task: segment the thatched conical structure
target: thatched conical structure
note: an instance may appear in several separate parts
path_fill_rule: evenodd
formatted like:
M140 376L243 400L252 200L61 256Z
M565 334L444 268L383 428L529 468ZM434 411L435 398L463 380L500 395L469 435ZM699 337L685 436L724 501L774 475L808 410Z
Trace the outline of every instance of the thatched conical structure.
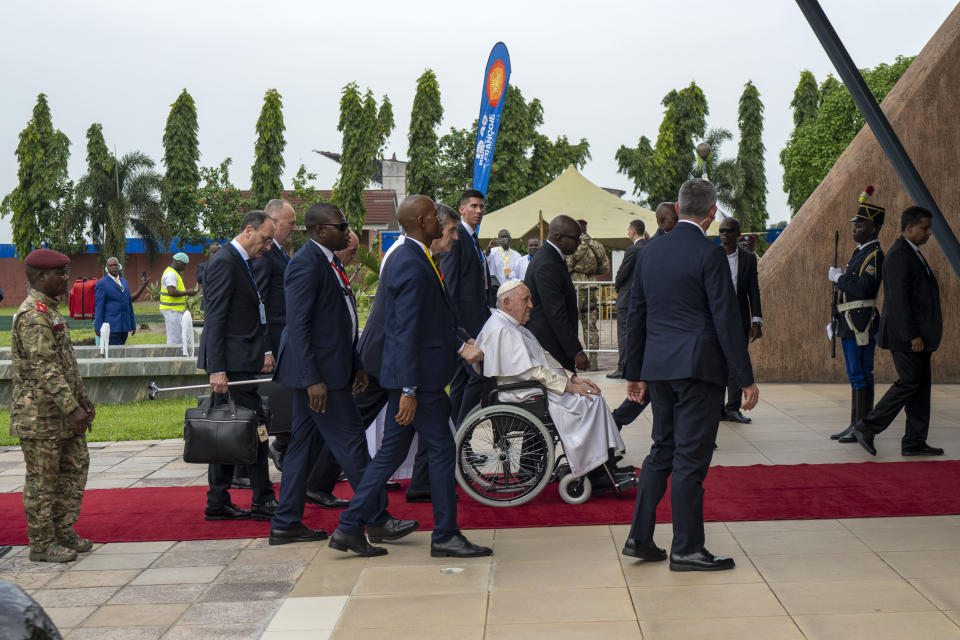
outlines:
M763 338L750 347L758 381L842 382L846 380L839 345L837 360L831 360L825 328L829 320L830 284L825 276L832 263L834 231L840 230L840 267L846 262L854 248L849 220L855 212L858 196L868 183L877 187L871 202L887 208L886 223L879 239L884 250L899 236L899 213L913 202L868 127L862 129L758 265L765 324ZM960 229L960 78L960 6L956 7L880 105L955 233ZM944 322L944 339L933 359L934 382L960 382L960 281L950 268L933 237L922 251L939 278ZM888 382L897 378L888 352L877 349L877 381Z

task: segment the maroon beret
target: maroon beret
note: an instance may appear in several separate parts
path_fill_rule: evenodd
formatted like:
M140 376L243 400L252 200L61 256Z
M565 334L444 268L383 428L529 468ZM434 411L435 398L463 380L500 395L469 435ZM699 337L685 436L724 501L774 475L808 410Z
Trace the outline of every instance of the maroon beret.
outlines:
M64 267L72 263L69 257L57 251L43 248L32 251L26 258L24 264L31 267L39 269L55 269Z

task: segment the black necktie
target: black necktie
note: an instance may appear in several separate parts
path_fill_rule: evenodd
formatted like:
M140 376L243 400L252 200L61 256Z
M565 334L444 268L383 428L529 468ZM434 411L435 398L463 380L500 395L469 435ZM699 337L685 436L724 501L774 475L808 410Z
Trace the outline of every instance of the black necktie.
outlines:
M489 276L486 265L484 254L480 246L477 233L475 230L471 236L480 260L483 273L484 283L484 287L485 289L489 288Z

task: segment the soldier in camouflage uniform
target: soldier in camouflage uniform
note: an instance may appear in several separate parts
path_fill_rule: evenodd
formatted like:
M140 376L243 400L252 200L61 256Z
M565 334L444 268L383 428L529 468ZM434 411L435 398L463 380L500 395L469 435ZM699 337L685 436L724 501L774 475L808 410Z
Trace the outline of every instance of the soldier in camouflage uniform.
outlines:
M581 241L575 253L566 257L568 270L574 282L594 281L601 275L610 271L611 267L606 251L601 243L587 235L587 221L579 219L582 230ZM597 355L596 351L599 347L599 307L601 290L600 286L575 286L577 291L579 317L581 322L586 349L590 352L590 370L597 370Z
M39 248L25 259L26 273L30 286L27 297L17 310L12 329L13 401L10 416L10 435L19 438L26 466L23 497L31 561L64 562L76 559L78 553L92 549L91 541L80 537L72 528L79 516L90 461L84 433L90 429L95 412L79 375L68 328L58 310L57 296L66 294L69 276L69 258L55 251Z

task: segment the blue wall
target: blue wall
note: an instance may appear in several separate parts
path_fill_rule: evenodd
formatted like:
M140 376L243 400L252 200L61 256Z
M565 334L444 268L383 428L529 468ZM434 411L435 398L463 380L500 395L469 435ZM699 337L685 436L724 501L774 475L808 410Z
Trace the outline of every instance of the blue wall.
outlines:
M189 254L203 254L205 245L186 245L182 250L177 248L178 239L174 239L165 253L174 253L180 251ZM143 240L139 238L128 238L126 241L125 253L130 254L147 254ZM16 258L16 253L14 244L0 244L0 258ZM88 244L86 253L95 254L98 252L93 244Z

